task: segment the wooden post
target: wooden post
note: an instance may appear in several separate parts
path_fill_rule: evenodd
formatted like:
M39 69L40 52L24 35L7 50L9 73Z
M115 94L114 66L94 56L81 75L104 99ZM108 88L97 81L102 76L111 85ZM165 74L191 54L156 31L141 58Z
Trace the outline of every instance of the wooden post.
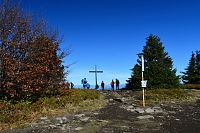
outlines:
M144 89L145 86L142 85L144 81L144 74L143 76L144 68L144 58L143 53L138 53L140 54L137 54L140 59L141 57L141 66L142 76L141 74L142 78L141 84L143 96L143 107L145 107L145 89L144 91L145 87Z
M145 94L144 87L142 87L143 95L143 107L145 107ZM144 81L143 72L142 70L142 81Z

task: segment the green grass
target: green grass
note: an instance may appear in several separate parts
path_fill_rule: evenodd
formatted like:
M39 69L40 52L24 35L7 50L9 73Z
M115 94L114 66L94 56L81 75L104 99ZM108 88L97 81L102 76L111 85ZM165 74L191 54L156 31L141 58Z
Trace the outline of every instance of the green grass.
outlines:
M56 115L58 114L74 112L81 110L94 110L99 108L105 104L105 102L101 97L99 92L95 90L74 89L69 89L71 90L63 90L60 96L48 98L46 97L42 98L37 101L33 103L25 101L22 101L15 104L5 101L0 101L0 131L6 129L6 128L15 127L20 125L24 125L24 123L33 121L42 116Z

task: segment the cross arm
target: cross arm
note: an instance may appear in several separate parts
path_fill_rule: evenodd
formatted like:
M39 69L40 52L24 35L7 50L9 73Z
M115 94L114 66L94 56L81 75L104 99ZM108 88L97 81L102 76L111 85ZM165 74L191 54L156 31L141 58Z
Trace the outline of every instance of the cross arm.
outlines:
M90 71L88 72L95 73L103 73L103 71Z

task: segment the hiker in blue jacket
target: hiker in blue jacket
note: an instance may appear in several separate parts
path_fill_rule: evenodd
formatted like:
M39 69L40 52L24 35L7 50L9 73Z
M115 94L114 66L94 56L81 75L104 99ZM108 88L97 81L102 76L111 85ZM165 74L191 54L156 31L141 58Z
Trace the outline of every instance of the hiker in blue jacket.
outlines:
M82 85L83 83L83 88L86 88L87 86L87 82L86 78L85 78L81 80Z

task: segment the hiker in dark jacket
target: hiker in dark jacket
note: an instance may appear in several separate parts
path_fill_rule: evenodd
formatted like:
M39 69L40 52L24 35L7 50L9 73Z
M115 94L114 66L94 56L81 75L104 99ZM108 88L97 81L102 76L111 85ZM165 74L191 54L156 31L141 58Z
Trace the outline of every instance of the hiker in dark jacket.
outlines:
M110 84L111 86L111 88L114 92L114 82L115 81L111 80Z
M104 82L102 80L101 85L102 90L104 90L104 86L105 86Z
M117 78L115 84L116 82L116 90L119 90L119 85L120 83L118 79Z

